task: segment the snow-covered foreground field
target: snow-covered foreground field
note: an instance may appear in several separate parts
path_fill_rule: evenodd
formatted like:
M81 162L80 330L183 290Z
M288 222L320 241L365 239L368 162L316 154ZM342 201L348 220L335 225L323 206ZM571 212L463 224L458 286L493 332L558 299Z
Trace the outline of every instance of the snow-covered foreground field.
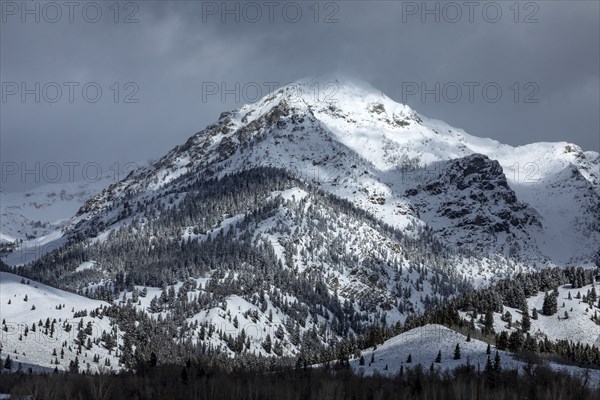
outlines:
M108 318L99 316L93 318L88 315L90 311L107 306L106 302L91 299L51 287L34 281L23 280L20 276L0 271L0 317L3 326L0 331L1 355L3 362L9 354L13 362L13 369L17 369L20 362L25 369L29 364L47 368L63 370L68 369L69 362L77 356L78 325L82 319L84 327L91 325L91 334L85 336L86 345L89 338L92 345L90 349L83 345L82 353L78 357L80 369L85 371L88 366L92 372L101 369L109 370L119 365L114 350L110 353L99 341L103 331L110 333L112 329ZM88 316L74 318L74 312L87 310ZM46 330L46 320L50 321L50 329ZM92 361L95 355L99 356L99 362ZM56 320L53 333L51 327L53 320ZM70 324L72 328L67 332L66 324ZM106 359L110 360L110 366L105 366ZM64 355L61 359L61 350L64 350ZM57 359L60 364L54 364Z
M365 361L365 365L360 365L360 359L354 359L349 362L356 373L367 375L378 374L392 376L398 373L403 365L405 370L420 364L428 370L433 362L434 368L440 371L451 370L468 362L475 367L483 371L487 361L487 343L474 339L467 343L465 336L441 325L431 324L408 331L388 340L374 350L370 349L362 352ZM527 363L515 359L509 352L499 351L502 369L522 369ZM550 363L549 366L554 369L581 376L586 372L581 368ZM600 370L590 370L590 384L600 387ZM460 360L453 360L456 344L460 345L461 355ZM441 363L434 363L439 351L442 355ZM492 345L491 350L491 359L494 360L496 349ZM406 363L409 356L413 359L411 363ZM374 357L374 363L370 362Z

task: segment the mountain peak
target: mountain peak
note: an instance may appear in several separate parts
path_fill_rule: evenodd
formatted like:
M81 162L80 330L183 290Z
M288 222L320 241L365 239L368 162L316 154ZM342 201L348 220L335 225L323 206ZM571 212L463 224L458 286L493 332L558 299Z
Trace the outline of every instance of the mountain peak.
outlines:
M410 107L396 102L367 82L362 80L343 76L331 75L319 75L319 76L303 78L275 90L253 104L247 104L236 110L242 120L249 122L276 109L294 109L296 113L313 116L331 130L348 132L352 131L358 126L377 126L389 129L400 128L410 125L410 121L420 121L420 117Z
M397 103L371 84L358 78L332 74L325 74L298 79L293 82L283 86L268 94L253 104L244 105L241 109L251 109L262 108L267 105L277 104L284 99L291 107L302 108L306 106L315 107L337 105L345 109L349 106L362 104L361 110L368 104L382 104L385 108L394 109L400 106L408 110L408 107Z
M374 87L366 81L357 78L341 75L326 74L317 76L302 78L284 87L292 95L296 95L304 101L310 104L324 103L333 104L340 102L345 103L362 103L369 102L396 103L380 90Z
M344 75L328 74L323 74L321 75L313 76L302 78L290 84L292 86L300 87L304 89L317 88L323 89L329 87L334 87L340 91L346 93L350 93L366 95L376 95L387 98L382 91L374 87L368 82L359 78Z

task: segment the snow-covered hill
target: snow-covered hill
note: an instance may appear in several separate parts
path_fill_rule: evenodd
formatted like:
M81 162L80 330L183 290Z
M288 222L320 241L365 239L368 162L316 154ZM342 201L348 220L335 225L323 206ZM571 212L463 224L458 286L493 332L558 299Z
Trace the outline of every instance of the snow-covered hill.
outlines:
M24 370L26 365L34 365L53 369L68 370L70 362L78 358L80 370L84 371L89 368L91 372L102 370L120 369L114 346L110 352L101 340L104 332L110 334L114 332L109 317L102 317L102 309L110 304L60 290L10 273L0 272L0 317L2 324L0 335L1 356L4 361L9 354L15 371L21 362ZM84 342L81 353L78 355L78 327L82 320L87 331L83 336ZM79 317L85 309L87 315ZM99 357L98 362L94 361L95 356ZM94 316L89 315L94 310ZM120 337L116 332L115 337Z
M360 357L350 361L352 368L358 373L368 375L376 373L381 375L394 376L400 371L401 367L405 370L420 364L424 369L428 369L433 364L434 368L439 371L452 370L462 365L471 364L476 370L483 371L488 360L487 350L488 344L475 338L468 341L466 336L456 332L442 325L430 324L403 333L390 339L375 349L364 350L361 354L364 360L364 365L361 365ZM516 369L523 373L523 367L527 365L525 361L515 358L513 354L501 350L498 351L503 369ZM572 366L563 365L552 362L548 364L551 368L582 377L587 373L584 369ZM600 370L589 370L589 383L594 386L600 385ZM492 344L490 357L493 363L497 349ZM457 343L460 349L460 359L454 359ZM440 363L434 362L441 351L441 359ZM409 355L412 362L407 362Z
M542 315L542 309L544 298L544 292L527 299L529 310L536 309L538 313L538 320L531 320L531 335L537 339L545 337L553 341L560 340L569 340L600 347L600 309L596 300L591 307L588 302L583 301L583 297L594 287L598 290L598 285L587 285L580 288L574 288L569 283L558 288L558 313L551 316ZM508 327L506 322L502 320L502 316L496 312L494 326L497 333L503 330L511 332L518 328L514 326ZM522 312L513 308L505 306L503 311L511 313L512 321L520 321L522 317ZM597 316L599 323L591 319Z

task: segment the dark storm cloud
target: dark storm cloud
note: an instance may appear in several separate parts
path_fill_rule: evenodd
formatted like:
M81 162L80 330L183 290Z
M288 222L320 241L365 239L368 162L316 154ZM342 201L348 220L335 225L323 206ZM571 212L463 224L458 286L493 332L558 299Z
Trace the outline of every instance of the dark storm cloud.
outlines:
M4 96L14 88L10 83L25 83L28 88L55 82L63 87L62 98L54 104L27 94L23 104L19 93L6 97L1 104L1 162L13 162L33 168L35 162L95 162L105 166L114 163L138 162L159 156L217 118L220 112L239 106L234 96L202 98L207 81L232 87L255 82L266 90L268 82L287 83L306 76L342 73L360 77L398 101L404 100L421 114L444 120L473 134L516 145L537 141L571 141L588 150L600 151L599 90L599 2L522 2L517 16L511 2L494 2L503 14L496 23L491 9L483 15L484 2L479 3L471 18L463 2L452 3L461 8L462 17L454 24L455 13L443 3L428 2L426 8L440 7L439 23L432 14L421 15L423 2L320 2L317 16L314 2L298 2L284 14L282 1L269 16L268 2L256 2L263 15L259 18L245 3L199 2L138 2L120 3L118 16L110 6L113 2L99 3L103 15L95 24L86 20L80 12L86 3L80 2L71 23L63 5L63 17L54 23L43 20L55 18L50 9L35 23L35 16L25 14L26 22L3 3L0 70ZM102 91L102 97L95 104L83 97L82 86L94 82ZM411 94L407 88L435 88L436 83L449 89L445 96ZM502 96L495 104L482 95L482 86L492 83L502 88ZM477 83L472 101L468 101L466 82ZM73 102L69 102L66 82L75 82ZM453 86L463 87L462 97L454 104ZM11 178L1 184L9 190L19 185ZM240 14L223 14L223 6L234 10L237 5ZM298 6L303 16L293 23ZM46 98L54 95L52 86L47 88ZM128 17L139 22L123 23ZM90 7L87 18L95 15ZM22 2L7 2L22 7ZM93 97L93 86L87 94Z

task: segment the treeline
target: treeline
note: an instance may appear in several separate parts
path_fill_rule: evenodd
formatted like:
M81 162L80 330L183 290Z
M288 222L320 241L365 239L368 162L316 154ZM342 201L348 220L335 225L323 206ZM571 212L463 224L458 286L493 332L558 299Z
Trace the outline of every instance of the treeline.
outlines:
M536 295L540 292L556 291L559 286L570 284L575 288L580 288L585 285L591 285L600 275L600 269L586 269L579 267L569 267L567 268L551 268L525 274L519 274L513 278L502 280L488 287L467 292L445 301L438 307L433 307L425 312L423 316L409 316L406 324L409 330L411 326L420 326L427 323L438 323L446 325L456 325L460 319L458 310L480 314L484 314L490 311L502 313L504 305L522 310L526 304L526 299Z
M326 342L315 328L296 332L289 326L289 322L278 328L292 333L285 338L283 334L275 333L268 357L254 355L254 347L247 345L239 336L229 337L213 325L209 324L198 327L181 324L170 315L154 319L145 312L137 310L132 305L107 307L102 313L107 317L111 318L122 333L123 342L116 347L119 360L125 368L136 370L144 370L149 365L157 365L177 363L183 364L187 359L207 367L229 372L242 369L251 369L257 371L266 371L276 365L280 368L287 368L295 365L304 367L318 363L337 362L347 363L350 359L359 357L361 350L382 344L386 338L401 332L401 323L387 328L377 324L367 328L360 334L347 337L329 337ZM284 356L276 351L276 347L289 339L298 351L294 357ZM213 344L216 337L224 341L229 348L224 349ZM198 331L198 341L186 334L191 330ZM235 358L228 354L227 349L237 353ZM107 348L107 344L103 338L103 346Z
M495 344L498 349L511 351L517 353L524 353L527 358L544 358L567 364L571 364L586 368L600 369L600 351L598 347L571 341L566 339L555 341L548 340L547 338L537 339L530 335L531 319L537 319L537 311L533 310L531 318L527 307L526 298L536 295L540 292L552 293L546 298L554 298L559 286L569 284L575 289L591 284L597 280L600 273L598 269L589 269L571 267L563 269L559 268L546 269L538 272L517 275L514 279L503 280L489 287L466 293L446 301L438 307L433 307L425 311L423 315L410 315L401 330L405 331L429 324L439 324L456 329L466 334L477 335L479 339ZM519 329L510 333L506 331L495 332L493 328L493 312L502 313L505 305L523 310L523 320L518 324ZM582 301L587 301L592 309L596 300L595 289L582 296ZM388 338L398 333L386 329L384 337ZM467 312L468 318L460 317L459 311Z
M4 375L0 381L0 393L11 393L13 399L65 399L70 398L130 400L141 399L162 399L267 400L271 399L284 400L389 399L442 400L509 399L519 398L565 400L580 400L597 399L600 394L599 390L591 387L586 377L575 377L540 366L525 367L519 374L516 370L477 372L473 366L464 365L451 372L427 371L419 365L405 370L393 377L374 376L370 377L358 376L345 367L330 369L291 369L266 373L243 370L227 373L216 370L208 370L204 366L188 362L185 366L169 365L150 368L136 374L127 372L122 374L82 375L61 373L45 375L17 374Z

